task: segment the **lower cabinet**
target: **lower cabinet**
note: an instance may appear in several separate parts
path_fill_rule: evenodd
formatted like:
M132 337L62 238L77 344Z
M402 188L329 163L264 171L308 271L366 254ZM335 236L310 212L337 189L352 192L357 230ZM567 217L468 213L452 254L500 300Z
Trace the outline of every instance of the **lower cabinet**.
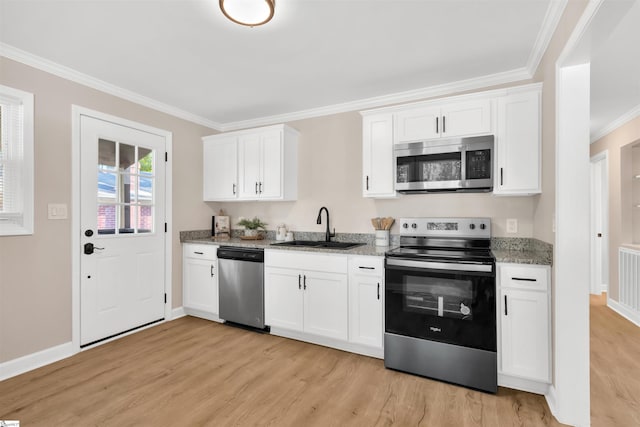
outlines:
M500 345L499 360L499 372L503 377L504 385L536 392L543 392L547 384L551 383L551 348L550 295L549 283L550 279L550 270L548 266L505 264L498 264L499 308Z
M218 320L219 305L218 300L218 273L217 246L213 245L199 244L185 244L183 247L183 308L187 314L205 318L212 320Z
M383 270L383 257L350 257L346 255L273 250L265 250L265 323L271 327L272 333L382 358L383 322L382 318Z
M349 341L355 343L378 348L382 348L384 325L383 317L384 273L384 259L380 257L354 257L349 259Z
M346 268L346 256L319 255L291 252L272 254L267 251L265 255L265 322L270 326L342 340L348 340L348 290ZM282 268L283 264L288 266L296 265L304 268ZM332 264L337 264L338 269L332 269ZM287 262L284 257L293 259ZM344 269L339 265L344 263Z

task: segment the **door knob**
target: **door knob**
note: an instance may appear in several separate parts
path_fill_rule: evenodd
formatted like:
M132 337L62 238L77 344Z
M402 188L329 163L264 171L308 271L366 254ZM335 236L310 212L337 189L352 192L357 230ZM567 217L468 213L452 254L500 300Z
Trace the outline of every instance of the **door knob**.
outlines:
M85 254L89 255L94 253L94 250L104 250L104 248L94 246L94 244L90 243L86 243L84 246L84 254Z

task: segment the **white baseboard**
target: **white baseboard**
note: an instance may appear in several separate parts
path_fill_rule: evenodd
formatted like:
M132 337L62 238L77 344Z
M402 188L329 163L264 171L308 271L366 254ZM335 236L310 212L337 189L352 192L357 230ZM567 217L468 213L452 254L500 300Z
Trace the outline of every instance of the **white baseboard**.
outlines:
M223 320L219 318L217 314L213 314L208 312L196 309L190 308L184 308L184 311L185 315L193 316L220 323L221 323L225 322Z
M170 320L173 320L182 317L186 316L186 311L185 313L184 307L180 307L172 309L171 318Z
M608 291L608 284L604 283L601 286L601 293L607 293Z
M549 385L547 393L545 394L545 398L550 410L552 415L557 419L558 419L556 398L556 390L554 386L553 385Z
M359 354L380 359L383 359L384 353L382 348L376 348L354 343L346 342L341 340L323 337L285 329L271 327L271 334L324 346L334 348L345 351Z
M547 395L549 391L550 384L542 382L526 379L511 376L499 373L498 376L498 385L501 386L524 391L537 394L543 395Z
M72 342L68 342L63 344L21 357L6 362L0 363L0 381L10 378L69 357L75 354Z
M635 324L635 325L640 327L640 313L612 299L608 298L607 301L607 306L619 314L623 317Z

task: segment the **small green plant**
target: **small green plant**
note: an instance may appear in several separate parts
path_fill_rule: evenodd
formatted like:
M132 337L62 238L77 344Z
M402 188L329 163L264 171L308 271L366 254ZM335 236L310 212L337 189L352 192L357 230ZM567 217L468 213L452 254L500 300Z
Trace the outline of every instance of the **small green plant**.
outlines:
M247 229L251 230L255 230L259 229L266 230L267 223L265 223L257 217L252 218L254 219L247 219L245 218L238 222L237 225L245 227Z

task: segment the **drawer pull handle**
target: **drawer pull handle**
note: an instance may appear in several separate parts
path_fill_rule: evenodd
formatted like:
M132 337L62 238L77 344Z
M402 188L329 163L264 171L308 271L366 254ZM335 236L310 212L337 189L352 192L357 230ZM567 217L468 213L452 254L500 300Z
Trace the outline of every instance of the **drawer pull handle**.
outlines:
M377 283L377 299L380 300L380 283Z
M305 291L307 289L306 282L306 275L304 275L303 278L303 287Z
M505 316L508 315L507 297L507 295L504 296L505 306Z
M299 273L298 277L298 281L299 289L301 289L301 276Z
M359 269L361 269L374 270L375 268L375 267L359 266Z
M538 280L534 278L525 278L513 277L510 279L517 281L535 282Z
M203 252L195 251L194 253L198 255L203 255L204 253Z
M214 267L215 266L211 265L210 274L211 272L211 277L214 277Z

